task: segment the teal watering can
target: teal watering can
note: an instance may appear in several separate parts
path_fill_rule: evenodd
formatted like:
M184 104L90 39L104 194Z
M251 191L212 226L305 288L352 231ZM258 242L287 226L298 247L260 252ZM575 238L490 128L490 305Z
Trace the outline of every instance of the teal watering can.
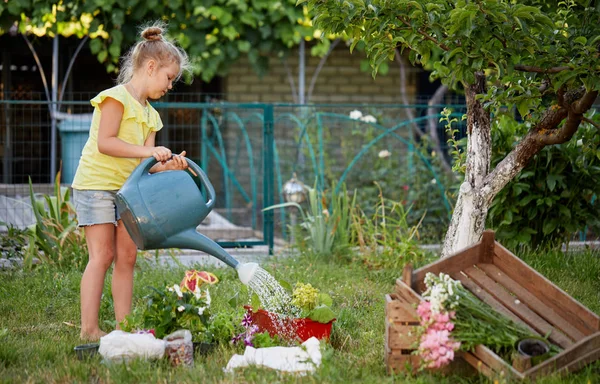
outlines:
M116 195L116 204L121 218L129 234L139 249L144 250L175 248L194 249L210 254L236 270L241 281L246 285L251 280L258 267L256 263L240 263L215 242L196 231L196 227L207 217L215 204L215 191L206 174L197 164L186 158L189 167L195 174L187 170L167 171L150 174L149 169L158 162L153 157L145 160L134 170Z

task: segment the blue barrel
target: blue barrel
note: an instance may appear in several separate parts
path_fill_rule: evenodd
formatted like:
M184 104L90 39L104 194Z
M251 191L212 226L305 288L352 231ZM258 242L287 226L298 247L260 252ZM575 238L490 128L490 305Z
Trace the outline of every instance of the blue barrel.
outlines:
M61 138L61 147L62 173L61 182L70 184L73 180L75 173L77 169L82 150L89 136L89 132L91 124L91 119L87 116L75 117L74 119L63 120L58 124L58 128Z

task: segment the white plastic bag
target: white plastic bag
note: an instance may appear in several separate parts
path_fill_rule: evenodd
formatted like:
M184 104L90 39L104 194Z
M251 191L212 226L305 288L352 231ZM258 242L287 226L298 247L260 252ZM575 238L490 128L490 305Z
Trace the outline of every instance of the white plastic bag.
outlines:
M160 339L156 339L152 333L139 333L133 334L119 330L115 330L100 338L99 354L104 358L111 360L127 360L138 357L150 359L159 359L163 357L165 352L165 342Z
M302 347L280 347L254 348L247 345L244 355L233 355L225 368L225 372L232 372L234 368L247 367L245 366L254 365L266 367L285 372L295 372L301 374L315 371L316 367L320 366L322 358L319 341L316 337L311 337L302 344Z

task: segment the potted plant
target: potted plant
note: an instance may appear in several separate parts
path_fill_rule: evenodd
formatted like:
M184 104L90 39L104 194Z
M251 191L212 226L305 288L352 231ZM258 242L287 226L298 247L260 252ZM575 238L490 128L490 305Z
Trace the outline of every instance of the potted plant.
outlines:
M256 326L256 333L267 332L272 336L276 335L285 340L298 340L302 342L314 336L319 339L329 339L335 315L331 308L332 300L330 296L309 284L297 283L292 291L289 309L282 314L269 311L263 308L257 295L253 293L251 306L245 306L249 320ZM282 284L282 286L289 286L289 284Z
M167 285L161 288L149 287L151 291L144 299L144 305L135 308L133 312L125 318L121 325L122 329L126 331L151 330L157 338L163 338L167 335L177 330L186 329L191 332L193 342L211 341L209 333L211 328L210 323L211 316L210 311L211 297L208 287L219 282L214 274L204 271L188 270L180 284Z

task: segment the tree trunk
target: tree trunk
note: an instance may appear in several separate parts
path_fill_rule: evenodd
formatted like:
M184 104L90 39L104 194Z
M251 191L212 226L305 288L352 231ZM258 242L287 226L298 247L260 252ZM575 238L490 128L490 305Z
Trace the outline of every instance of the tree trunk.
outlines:
M467 101L468 129L467 167L464 181L460 188L457 202L443 246L441 257L448 256L469 246L480 240L484 229L488 210L494 198L527 164L531 158L547 145L561 144L571 139L584 119L584 115L592 106L598 95L598 91L586 92L583 88L574 90L558 95L557 104L551 105L541 116L539 120L513 150L490 173L491 141L491 131L490 116L476 99L476 95L484 91L480 76L477 76L477 84L466 86L465 91Z
M481 193L481 188L490 168L491 150L491 129L489 112L485 111L482 104L476 99L477 95L485 92L485 74L478 72L475 83L464 86L467 105L467 124L468 134L467 159L465 179L459 190L459 194L450 225L445 238L442 250L441 257L445 257L478 241L485 227L485 222L489 206Z

